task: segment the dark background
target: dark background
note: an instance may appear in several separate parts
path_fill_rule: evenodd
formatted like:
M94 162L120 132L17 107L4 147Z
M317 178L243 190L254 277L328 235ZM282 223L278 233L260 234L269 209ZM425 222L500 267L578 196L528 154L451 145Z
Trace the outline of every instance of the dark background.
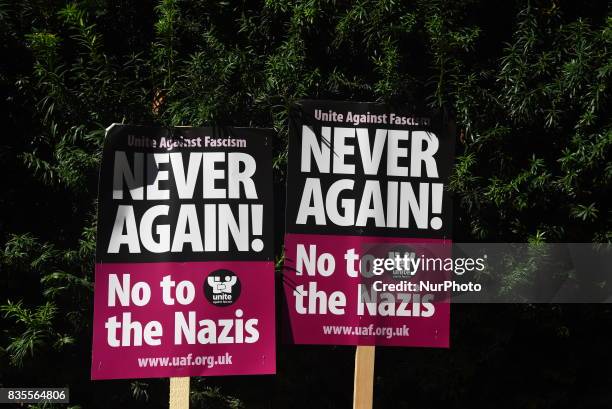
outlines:
M95 249L97 176L105 127L114 122L154 125L224 125L273 127L279 134L274 144L275 239L277 261L281 257L288 113L297 100L305 98L408 104L422 110L438 110L455 119L458 131L456 162L448 184L454 196L454 240L458 242L609 242L611 238L610 188L612 21L607 1L356 1L274 0L251 2L166 0L159 2L26 0L20 3L0 1L0 110L3 119L0 143L0 172L3 176L0 198L0 383L4 386L69 386L74 408L167 407L167 379L89 382L93 264ZM450 350L383 348L377 350L375 397L376 408L607 408L612 406L611 341L612 310L603 305L456 305L452 310ZM279 346L277 377L192 378L192 408L334 408L351 406L354 347ZM506 272L520 278L520 270Z

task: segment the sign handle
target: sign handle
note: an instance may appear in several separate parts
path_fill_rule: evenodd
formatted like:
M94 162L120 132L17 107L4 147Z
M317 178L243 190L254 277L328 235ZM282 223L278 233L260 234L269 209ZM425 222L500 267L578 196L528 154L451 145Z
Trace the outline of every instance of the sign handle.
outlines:
M190 383L190 377L170 377L169 409L189 409Z
M372 409L373 403L374 366L375 360L375 346L356 346L354 377L354 386L353 409Z

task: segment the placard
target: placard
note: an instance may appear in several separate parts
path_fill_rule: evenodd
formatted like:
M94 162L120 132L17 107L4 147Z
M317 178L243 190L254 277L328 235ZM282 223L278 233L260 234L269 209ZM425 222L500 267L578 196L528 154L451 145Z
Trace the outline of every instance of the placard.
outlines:
M95 286L92 379L101 379L266 374L275 373L275 327L272 204L271 130L240 128L152 128L113 124L107 131L100 170Z
M372 260L401 252L419 257L425 254L443 256L451 251L452 203L446 185L453 161L454 139L447 123L439 118L379 104L307 100L299 103L290 120L286 217L285 256L283 275L285 317L288 322L286 334L290 343L304 344L381 345L448 347L450 307L447 299L439 301L431 294L420 291L380 291L382 285L401 277L389 276L379 279L372 273ZM444 279L444 272L430 270L428 278L436 282Z

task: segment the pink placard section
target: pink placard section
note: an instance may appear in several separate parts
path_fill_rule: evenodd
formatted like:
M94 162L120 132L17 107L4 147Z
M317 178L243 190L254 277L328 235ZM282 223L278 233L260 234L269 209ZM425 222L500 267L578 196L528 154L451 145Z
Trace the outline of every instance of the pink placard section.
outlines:
M275 374L274 267L272 262L224 262L148 263L113 263L96 265L92 379L101 379L263 374Z
M285 239L285 263L283 271L283 285L285 294L284 317L287 322L284 333L287 342L298 344L367 345L429 347L449 348L450 304L447 299L432 301L427 294L419 293L412 294L392 292L385 293L373 291L372 284L376 277L364 277L359 271L359 262L355 261L355 254L378 252L399 243L425 247L430 244L440 256L440 249L450 252L452 241L436 239L410 239L404 238L301 234L286 234ZM444 278L439 275L434 279L439 281Z

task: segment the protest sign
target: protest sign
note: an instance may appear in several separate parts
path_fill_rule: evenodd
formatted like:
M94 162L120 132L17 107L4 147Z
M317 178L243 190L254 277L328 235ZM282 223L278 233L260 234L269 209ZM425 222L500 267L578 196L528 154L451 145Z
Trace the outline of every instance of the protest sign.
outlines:
M285 298L284 312L289 323L287 334L290 342L301 344L385 345L448 347L450 310L448 302L436 302L431 294L405 291L381 292L371 285L377 278L371 274L371 259L379 253L387 254L400 248L408 249L418 256L432 251L427 246L435 246L450 253L452 204L445 186L453 161L454 141L445 122L434 116L418 115L402 109L377 104L324 101L301 101L290 121L286 215L285 256L283 280Z
M174 128L168 129L113 125L107 131L100 172L97 247L96 256L92 379L201 376L275 373L274 269L272 235L271 146L272 130L240 128Z

